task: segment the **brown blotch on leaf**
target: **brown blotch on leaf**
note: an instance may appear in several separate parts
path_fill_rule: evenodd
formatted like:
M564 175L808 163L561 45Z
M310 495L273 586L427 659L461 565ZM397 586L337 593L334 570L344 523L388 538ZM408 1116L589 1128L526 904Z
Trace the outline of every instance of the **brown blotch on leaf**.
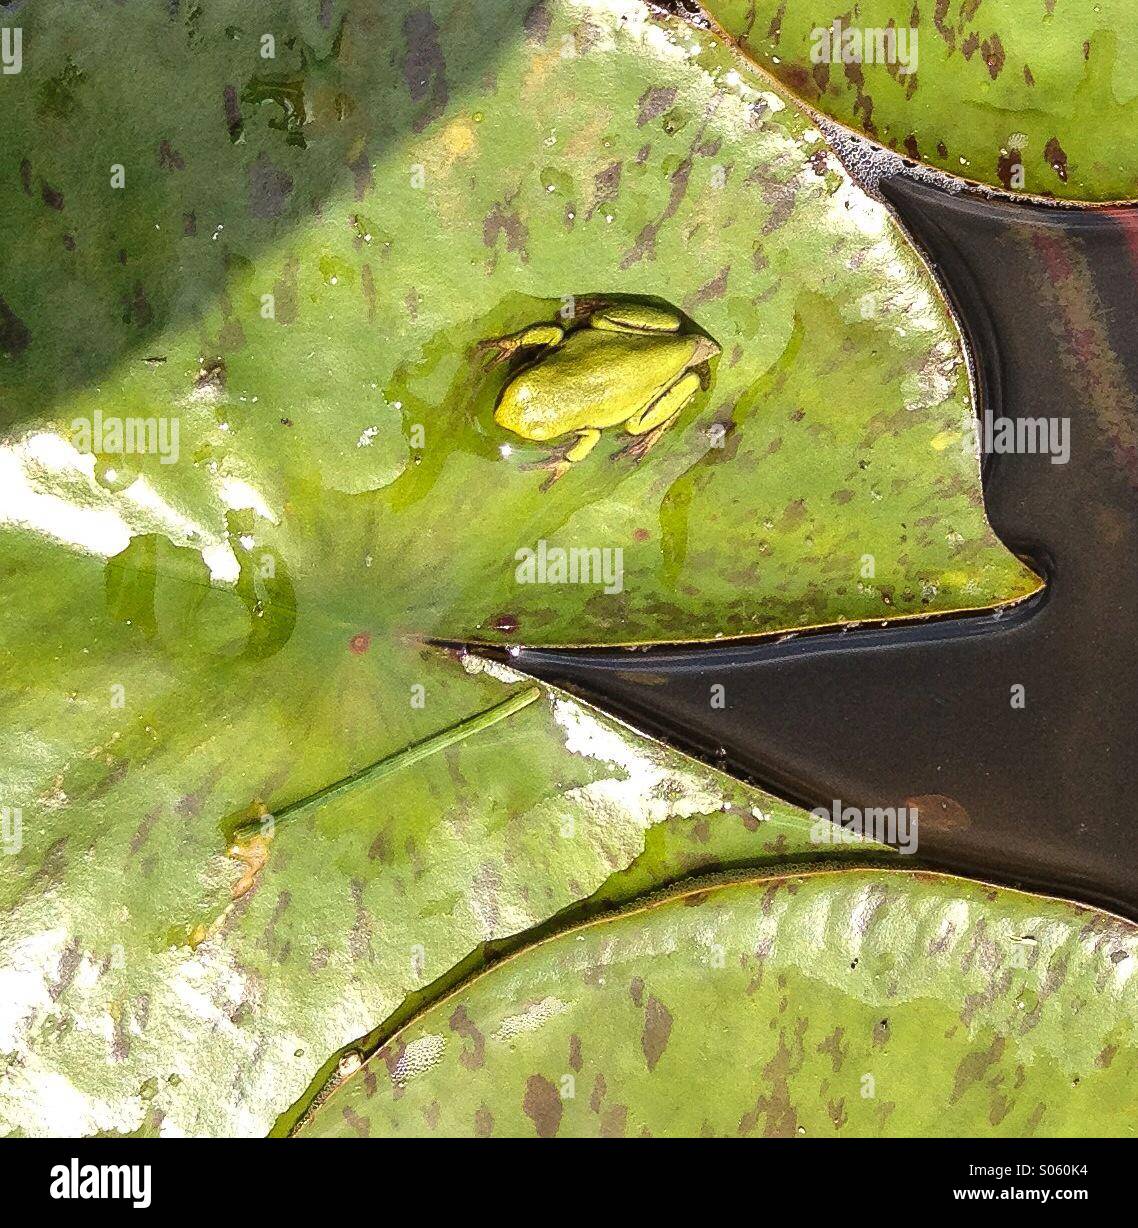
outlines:
M288 197L293 192L294 182L290 175L273 164L271 160L263 154L248 169L249 212L252 217L265 220L275 219L282 214Z
M667 1046L669 1040L673 1022L671 1014L663 1003L651 995L646 1003L644 1025L641 1040L641 1046L650 1072L654 1069Z
M202 390L208 388L223 389L227 381L227 373L224 360L219 357L205 362L200 368L194 382L194 390Z
M998 34L994 34L981 45L981 51L988 68L989 74L992 80L997 79L1004 67L1006 60L1006 54Z
M158 163L161 168L168 171L181 171L185 169L185 163L181 154L173 148L168 140L163 139L160 143L158 151Z
M642 127L667 111L672 107L679 91L674 87L650 87L638 100L638 109L637 126Z
M945 20L950 6L950 0L936 0L933 19L935 27L950 51L955 49L956 34L953 27L946 24Z
M966 1055L957 1067L953 1092L949 1104L957 1103L968 1087L982 1079L990 1067L996 1063L1002 1055L1006 1042L1004 1037L996 1036L987 1050L975 1050Z
M1065 184L1068 180L1068 163L1067 156L1057 138L1052 137L1045 147L1043 156L1048 163Z
M793 1137L797 1132L797 1114L791 1099L789 1080L791 1075L797 1068L791 1051L786 1041L785 1033L780 1033L778 1051L764 1067L762 1073L770 1094L760 1094L756 1099L753 1109L744 1114L738 1125L738 1134L748 1135L756 1128L760 1116L765 1116L764 1135L768 1137ZM800 1044L803 1027L806 1021L802 1019L797 1038Z
M81 950L78 938L73 938L61 954L58 978L48 991L52 1001L57 1001L70 985L78 970L81 960Z
M153 322L153 312L144 289L140 283L136 283L132 295L123 297L123 323L132 324L139 328L146 328Z
M806 503L804 499L798 499L790 502L786 507L778 523L779 532L789 532L800 526L805 520L807 515L806 508Z
M721 298L725 295L730 273L730 266L723 266L715 276L696 291L685 303L685 309L690 309Z
M1029 66L1025 62L1023 69L1023 74L1025 82L1029 87L1034 87L1035 83L1034 77Z
M19 170L21 186L25 194L30 196L32 194L31 183L31 177L32 169L30 161L26 158L21 160Z
M483 1104L476 1110L474 1122L476 1137L487 1138L492 1135L493 1127L493 1117L488 1108Z
M353 161L347 164L354 178L354 196L357 201L364 199L375 183L371 161L365 148Z
M445 61L438 38L438 27L429 9L425 7L409 12L403 21L403 32L407 45L403 66L404 81L413 102L425 104L413 121L413 131L420 132L445 110L449 94L445 73Z
M515 633L519 627L519 621L516 615L510 614L501 614L494 617L491 621L491 627L500 633L507 635Z
M243 119L239 107L237 90L234 85L226 85L223 91L223 106L227 129L231 142L235 143L241 138L243 131Z
M153 827L161 813L161 807L154 807L141 821L130 841L129 849L132 856L136 855L148 838Z
M552 20L548 5L544 0L538 0L527 11L523 20L523 28L527 42L543 44L548 37Z
M296 320L298 312L298 288L297 281L299 266L296 258L290 258L286 263L279 279L274 282L273 288L275 319L278 324L290 325Z
M649 257L654 258L656 238L663 225L675 215L688 190L693 163L690 154L670 176L671 190L668 203L659 218L646 224L641 230L633 246L622 258L620 268L625 270L642 260Z
M817 1045L817 1052L828 1055L831 1059L834 1073L838 1073L841 1069L848 1051L848 1046L842 1044L843 1030L842 1026L836 1026L834 1032L828 1037Z
M1005 189L1012 190L1012 177L1016 170L1022 166L1022 152L1018 149L1014 148L1000 154L997 164L997 176Z
M527 1079L523 1102L523 1110L533 1123L538 1136L545 1138L555 1137L559 1129L563 1110L563 1105L558 1090L554 1084L542 1076L534 1074Z
M795 64L782 65L781 76L791 90L809 97L812 77L805 67Z
M644 982L638 975L630 981L629 991L631 999L638 1008L643 1004Z
M465 1006L460 1004L453 1012L448 1022L450 1029L470 1042L469 1047L464 1045L459 1057L460 1062L468 1071L482 1068L485 1060L485 1038L468 1014Z
M41 179L41 197L44 203L49 207L61 212L64 207L64 197L62 192L54 188L45 181Z
M590 219L597 209L615 200L619 192L622 173L622 163L618 161L612 163L594 176L594 198L586 217L586 221Z
M569 1055L568 1062L570 1069L576 1073L580 1072L583 1063L582 1056L582 1048L580 1036L574 1033L570 1036L569 1045Z
M30 341L30 332L24 323L15 313L4 299L0 296L0 352L11 358L19 357L26 349Z
M369 322L374 321L376 310L376 290L373 273L370 264L365 263L361 270L361 289L367 305L367 314Z
M369 1137L370 1133L370 1120L359 1115L349 1106L344 1106L343 1111L343 1115L344 1119L354 1132L361 1137Z
M406 1082L403 1066L406 1050L406 1043L398 1038L382 1048L376 1056L384 1062L392 1089L392 1098L397 1100L405 1096Z
M507 211L508 202L496 202L490 213L486 217L483 224L483 242L486 247L494 248L500 234L505 236L507 252L518 252L523 262L528 260L526 245L528 241L528 230L517 211Z

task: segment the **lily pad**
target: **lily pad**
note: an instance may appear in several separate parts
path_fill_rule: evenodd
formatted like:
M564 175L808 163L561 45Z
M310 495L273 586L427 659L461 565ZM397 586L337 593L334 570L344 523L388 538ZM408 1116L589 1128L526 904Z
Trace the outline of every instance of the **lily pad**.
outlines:
M747 54L813 107L904 156L989 186L1063 200L1101 202L1138 198L1138 168L1131 134L1138 119L1138 89L1127 55L1138 39L1138 11L1126 0L1082 4L1064 0L938 0L915 4L889 0L862 0L857 6L808 3L803 0L703 0L703 7Z
M1138 1071L1138 1002L1133 983L1138 937L1134 925L1092 910L939 875L852 870L749 880L690 892L550 938L485 973L412 1021L324 1101L299 1132L306 1136L506 1135L517 1136L1091 1136L1136 1134L1131 1094Z
M65 124L26 87L17 95L7 174L30 162L30 192L14 191L0 227L34 237L28 264L4 270L0 291L27 332L4 366L6 412L73 441L98 414L176 419L180 462L144 454L97 467L117 487L140 475L198 531L197 548L225 549L225 481L254 487L294 586L343 611L386 610L397 593L400 622L418 633L456 641L597 644L695 640L987 607L1034 593L1040 581L996 541L984 517L971 425L974 416L961 341L935 283L891 216L853 185L806 116L709 35L616 0L533 5L497 0L479 12L497 43L480 73L470 59L491 49L469 35L469 9L439 0L299 29L276 45L304 88L303 148L286 139L277 103L242 104L239 141L225 120L231 82L264 71L256 37L227 38L215 13L180 44L153 16L139 26L111 17L81 54L66 33L80 20L66 5L29 15L29 71L63 73L71 55L74 103ZM587 459L548 487L550 443L523 440L492 419L510 368L484 369L479 344L537 323L576 322L594 302L615 299L670 306L719 345L702 391L643 459L623 454L629 437L614 427ZM167 114L151 148L105 119L129 84L99 39L115 40L122 24L155 87L199 70L214 110L187 128ZM524 552L554 550L610 561L584 583L526 583ZM84 149L128 171L123 190L93 176ZM42 178L64 201L56 210L34 190Z
M26 55L0 156L0 299L0 547L2 551L6 857L0 858L2 1118L12 1130L69 1135L102 1131L263 1134L335 1053L462 964L589 901L625 898L709 861L772 863L814 852L807 815L638 736L579 703L428 642L624 643L712 637L1003 604L1035 591L1039 580L995 539L984 518L976 457L961 446L972 412L960 340L934 284L893 221L850 182L801 113L715 40L623 2L481 3L433 2L357 8L268 4L112 11L94 28L66 3L24 12ZM626 441L613 437L550 486L541 448L500 431L492 413L510 369L484 370L479 343L560 316L567 297L669 305L721 347L702 394L645 457L610 459ZM518 584L516 552L539 545L621 550L623 584Z

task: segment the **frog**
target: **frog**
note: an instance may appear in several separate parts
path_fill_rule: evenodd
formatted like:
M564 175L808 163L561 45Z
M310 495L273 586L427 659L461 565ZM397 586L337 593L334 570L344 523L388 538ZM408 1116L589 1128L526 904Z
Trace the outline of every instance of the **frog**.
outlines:
M512 334L482 342L479 349L491 352L490 366L531 350L534 357L512 375L499 394L494 414L494 423L527 441L542 442L570 438L540 467L553 469L557 477L592 453L604 431L620 426L633 440L613 456L642 457L675 421L697 392L707 387L709 361L721 352L719 344L701 332L683 332L683 317L668 308L639 303L596 304L580 323L565 327L558 323L538 323Z

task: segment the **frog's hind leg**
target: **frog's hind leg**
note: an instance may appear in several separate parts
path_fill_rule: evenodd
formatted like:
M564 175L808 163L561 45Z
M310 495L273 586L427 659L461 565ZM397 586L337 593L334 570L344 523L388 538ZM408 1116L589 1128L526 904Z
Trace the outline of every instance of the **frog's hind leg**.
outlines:
M700 376L695 371L689 371L654 402L625 423L625 431L635 437L632 441L613 455L612 459L625 456L638 460L646 454L675 420L686 405L702 387Z
M477 352L491 355L485 364L487 368L498 365L511 357L521 349L533 347L551 348L561 343L565 335L564 329L555 324L542 324L528 327L516 333L479 342Z

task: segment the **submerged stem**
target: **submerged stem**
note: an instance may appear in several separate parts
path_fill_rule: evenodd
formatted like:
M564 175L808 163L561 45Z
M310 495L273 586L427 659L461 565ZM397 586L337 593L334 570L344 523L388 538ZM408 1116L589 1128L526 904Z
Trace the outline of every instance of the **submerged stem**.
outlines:
M516 692L499 703L380 760L304 798L291 803L272 815L275 828L314 806L361 784L380 779L394 773L498 723L531 704L541 696L541 687L533 685ZM233 842L238 845L260 834L265 815L242 823L233 831Z

